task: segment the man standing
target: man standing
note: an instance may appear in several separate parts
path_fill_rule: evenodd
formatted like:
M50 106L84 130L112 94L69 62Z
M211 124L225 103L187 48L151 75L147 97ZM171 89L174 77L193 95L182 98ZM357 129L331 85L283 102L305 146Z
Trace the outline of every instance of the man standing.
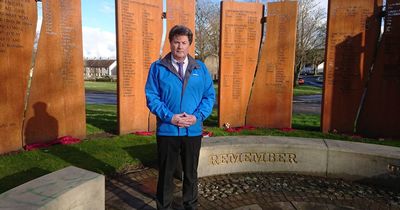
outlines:
M158 209L170 209L173 198L173 175L178 161L182 161L182 166L184 174L183 181L183 204L186 209L196 209L197 205L198 189L198 182L197 171L202 134L202 122L211 114L215 99L215 93L211 77L204 63L197 61L187 53L193 39L193 34L189 28L181 25L176 25L169 31L169 39L171 48L171 52L163 58L153 63L150 68L145 88L147 105L151 112L157 116L157 145L159 174L156 200ZM178 160L180 155L181 160Z

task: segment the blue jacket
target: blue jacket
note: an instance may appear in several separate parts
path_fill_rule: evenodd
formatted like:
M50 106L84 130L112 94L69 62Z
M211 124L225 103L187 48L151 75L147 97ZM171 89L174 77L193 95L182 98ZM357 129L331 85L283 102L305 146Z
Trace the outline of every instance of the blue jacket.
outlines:
M211 114L215 99L215 91L213 87L213 83L209 73L204 63L197 61L188 54L188 64L184 80L181 80L176 69L173 66L171 62L171 54L167 54L164 58L153 63L150 68L145 88L145 92L147 101L147 105L151 112L157 116L157 135L162 136L200 136L202 133L202 122ZM187 128L180 128L170 122L174 114L184 113L183 112L194 115L197 119L195 124Z

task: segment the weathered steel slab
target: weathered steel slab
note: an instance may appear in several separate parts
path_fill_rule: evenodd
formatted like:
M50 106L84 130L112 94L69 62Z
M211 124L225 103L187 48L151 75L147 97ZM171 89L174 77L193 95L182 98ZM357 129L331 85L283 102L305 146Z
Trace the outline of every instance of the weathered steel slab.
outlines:
M118 128L119 134L124 134L136 131L147 131L155 128L150 123L154 124L154 120L149 119L149 111L146 106L146 102L144 88L151 63L159 58L160 51L162 24L162 0L116 0L117 20L117 45L118 67Z
M246 124L252 126L270 128L287 128L291 127L293 88L294 66L295 57L296 35L297 2L291 2L287 1L285 2L268 3L266 33L266 39L262 48L261 57L257 68L257 72L252 90L246 117Z
M372 137L385 137L400 138L400 125L399 121L400 117L400 11L400 3L396 0L386 0L386 12L384 33L382 38L382 42L380 46L376 63L369 81L365 102L360 116L359 125L357 131L364 135Z
M247 108L254 76L256 68L262 32L262 25L261 21L264 9L262 4L256 3L230 2L222 1L221 6L220 57L219 104L219 126L222 126L228 122L231 126L241 126L245 125L245 116Z
M43 21L38 46L35 68L34 68L29 99L26 114L24 130L24 138L25 144L47 142L63 136L72 136L78 138L84 138L86 133L85 102L83 72L82 28L81 19L81 0L75 0L65 1L59 0L42 0Z
M193 33L193 41L189 49L189 54L194 57L195 47L195 0L167 0L167 16L166 14L167 22L167 33L163 50L163 57L170 52L170 44L168 38L168 34L171 28L176 25L184 25L189 28L190 28Z
M324 73L324 92L322 104L322 113L321 124L323 133L335 130L342 133L346 133L353 132L354 123L361 98L365 81L365 76L370 66L374 52L377 34L380 29L379 24L376 18L380 10L381 0L354 0L350 1L346 0L329 0L327 37L326 46L326 53Z
M0 153L3 153L17 150L22 147L22 137L21 133L23 124L23 118L27 85L31 64L37 18L37 6L35 1L15 0L13 1L0 1Z

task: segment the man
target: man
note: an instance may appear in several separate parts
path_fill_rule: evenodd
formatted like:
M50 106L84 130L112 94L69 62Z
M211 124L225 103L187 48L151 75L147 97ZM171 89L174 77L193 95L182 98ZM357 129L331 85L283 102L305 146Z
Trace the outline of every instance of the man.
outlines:
M159 174L156 199L157 203L157 209L170 209L173 198L173 175L178 161L182 161L183 174L183 204L185 209L196 209L197 205L198 189L198 182L197 171L202 134L202 122L211 114L215 99L215 93L211 77L204 63L197 61L187 53L193 39L193 34L189 28L181 25L177 25L172 28L169 33L169 39L171 52L163 58L155 62L151 65L145 88L147 105L151 112L157 116L157 148L158 156ZM178 160L180 156L182 160Z

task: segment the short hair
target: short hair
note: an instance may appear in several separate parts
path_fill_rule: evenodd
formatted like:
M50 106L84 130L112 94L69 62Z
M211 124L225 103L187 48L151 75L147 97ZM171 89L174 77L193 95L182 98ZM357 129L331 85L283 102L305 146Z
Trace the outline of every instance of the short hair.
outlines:
M169 41L172 42L173 38L178 35L179 36L187 36L189 40L189 44L192 44L193 36L193 34L191 30L187 27L183 25L176 25L170 30L169 35Z

